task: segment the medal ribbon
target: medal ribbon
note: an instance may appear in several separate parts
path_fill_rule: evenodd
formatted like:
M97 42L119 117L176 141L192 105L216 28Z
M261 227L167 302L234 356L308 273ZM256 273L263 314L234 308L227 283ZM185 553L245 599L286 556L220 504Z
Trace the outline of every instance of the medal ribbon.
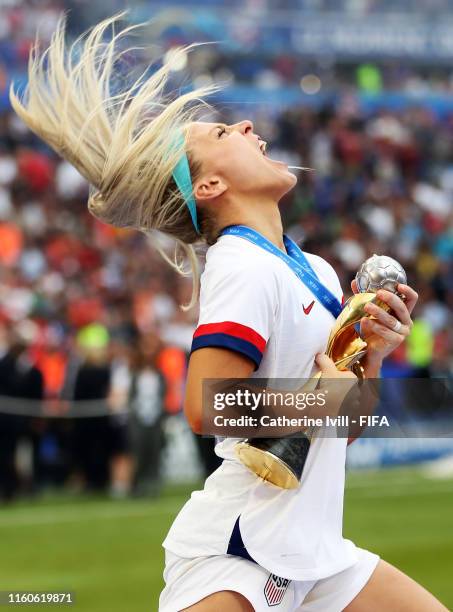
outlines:
M266 250L272 254L278 257L287 264L296 276L302 281L325 308L332 314L334 318L337 318L342 309L341 303L321 282L301 249L286 235L283 236L284 244L287 252L285 253L277 247L260 233L246 226L240 225L234 225L226 227L222 230L221 235L229 235L238 236Z

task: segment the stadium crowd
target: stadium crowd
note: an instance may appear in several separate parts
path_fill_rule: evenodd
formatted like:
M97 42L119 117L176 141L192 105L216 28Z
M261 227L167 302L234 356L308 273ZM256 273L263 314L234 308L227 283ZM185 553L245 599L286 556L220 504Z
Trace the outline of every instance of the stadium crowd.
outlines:
M192 280L177 276L150 245L156 237L107 227L90 216L86 208L87 185L73 168L55 156L31 135L8 109L0 113L0 498L9 499L21 490L32 492L48 485L95 489L110 487L113 494L155 494L160 487L159 460L164 443L163 421L181 411L185 369L198 312L183 312L179 306L188 301ZM352 94L344 95L337 107L295 107L276 113L262 108L253 116L256 132L269 142L269 156L314 169L300 173L298 185L281 203L287 232L308 250L324 257L336 268L346 293L358 267L373 252L395 256L407 270L409 281L420 294L413 331L406 344L385 363L384 373L389 376L451 376L453 372L453 115L440 117L421 107L364 114ZM37 3L18 3L9 14L22 38L0 37L1 58L12 74L24 63L35 24L21 21ZM17 471L17 446L25 438L30 452L27 469ZM207 473L215 466L208 441L198 440ZM244 117L243 109L223 113L221 121L234 122ZM61 7L55 2L47 2L48 15L56 17ZM50 33L56 20L48 19Z
M175 23L165 10L165 3L153 3L138 0L128 3L129 9L137 11L137 19L156 21L156 26L145 31L143 46L147 46L150 37L158 43L156 49L163 54L168 48L192 42L192 37L205 42L230 40L228 45L224 43L202 47L194 54L191 68L195 84L205 84L210 81L257 87L265 92L299 85L307 94L336 92L356 87L366 92L391 91L417 95L448 94L453 91L453 79L450 61L425 62L407 61L403 62L391 57L374 58L361 62L354 58L337 57L333 54L307 57L297 52L288 42L289 30L281 25L287 23L298 24L294 11L305 10L311 15L322 16L325 11L335 11L337 15L347 16L386 15L392 10L401 15L409 11L421 21L450 8L452 0L441 0L421 5L411 0L401 0L389 2L375 2L371 0L332 2L328 0L236 0L238 11L231 11L232 0L194 0L192 4L182 0L174 1L172 5L181 9L175 13ZM10 78L20 79L25 74L29 51L37 32L43 48L47 44L64 10L67 15L67 26L70 36L75 37L99 20L124 9L123 3L118 0L111 0L107 3L90 2L86 0L5 0L0 12L0 106L6 103L6 85ZM259 26L251 27L261 21L266 24L265 32L275 21L275 32L267 38L260 38ZM147 51L143 50L144 62L154 58L147 57ZM191 11L187 5L200 9ZM159 26L161 16L165 26Z

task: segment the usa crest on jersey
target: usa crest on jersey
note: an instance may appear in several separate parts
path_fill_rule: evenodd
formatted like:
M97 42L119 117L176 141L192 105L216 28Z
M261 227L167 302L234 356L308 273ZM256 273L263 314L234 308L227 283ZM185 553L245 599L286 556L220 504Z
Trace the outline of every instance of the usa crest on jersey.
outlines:
M266 601L269 607L278 605L280 604L291 581L288 579L282 578L271 573L264 587L264 593Z

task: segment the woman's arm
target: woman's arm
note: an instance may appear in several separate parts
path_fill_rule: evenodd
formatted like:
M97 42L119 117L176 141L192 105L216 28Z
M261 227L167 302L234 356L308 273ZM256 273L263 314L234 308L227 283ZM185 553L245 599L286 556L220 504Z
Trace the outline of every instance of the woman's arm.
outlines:
M199 349L192 353L189 362L184 404L184 411L191 429L200 435L202 426L202 384L204 379L227 379L236 378L245 379L249 378L254 370L254 363L242 354L226 349L214 347L208 347Z
M214 432L210 431L202 432L203 418L203 380L212 379L225 380L225 387L222 391L233 392L239 387L248 388L251 392L263 390L257 378L255 386L250 378L254 368L254 362L239 353L225 349L211 347L197 350L191 356L189 364L184 407L185 414L191 428L197 434ZM351 371L338 371L333 362L327 355L316 355L316 362L330 391L325 407L306 408L303 414L308 417L314 417L337 416L345 396L349 393L357 379ZM300 432L306 429L298 426L282 428L278 427L267 427L265 432L271 436L287 435ZM275 403L269 403L268 407L277 412L283 414L288 411L287 406L279 404L279 399L274 399ZM285 390L286 398L291 392L295 396L300 393L302 389L291 391ZM282 390L265 387L268 393L278 393ZM240 379L244 381L244 385L238 384L232 379ZM244 408L243 414L250 414L250 408ZM205 428L210 429L210 424L205 422ZM343 380L339 386L334 380Z

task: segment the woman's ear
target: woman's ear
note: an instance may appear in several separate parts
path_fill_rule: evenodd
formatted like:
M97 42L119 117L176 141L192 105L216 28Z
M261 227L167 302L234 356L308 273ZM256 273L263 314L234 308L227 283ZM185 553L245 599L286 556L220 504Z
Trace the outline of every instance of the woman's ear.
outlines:
M223 194L227 190L227 186L223 180L217 175L212 175L201 178L195 182L194 189L194 195L196 200L202 202L207 202L216 198Z

